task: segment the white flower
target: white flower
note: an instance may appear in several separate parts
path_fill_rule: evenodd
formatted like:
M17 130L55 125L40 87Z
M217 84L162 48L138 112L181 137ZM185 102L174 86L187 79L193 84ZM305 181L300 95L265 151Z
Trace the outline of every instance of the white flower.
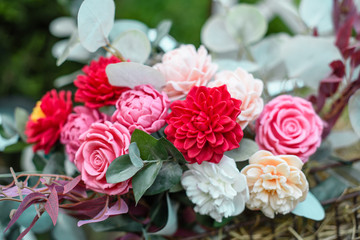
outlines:
M264 106L263 100L261 96L263 89L263 82L259 79L254 79L252 74L247 72L241 68L237 68L234 72L230 71L221 71L215 75L215 80L207 85L210 87L215 87L220 86L226 84L229 92L232 98L238 99L242 101L241 108L241 113L238 117L237 121L240 125L242 129L245 129L249 122L256 119L262 111Z
M286 214L290 212L295 208L297 204L305 199L309 188L308 183L304 174L301 170L303 163L300 158L294 155L281 155L275 156L270 152L264 150L260 150L250 157L248 166L244 167L241 172L246 176L250 194L250 199L247 203L247 208L254 210L260 209L267 217L274 218L276 213Z
M244 210L246 201L250 198L245 176L238 171L234 160L224 155L220 162L217 164L208 162L204 162L200 165L196 163L194 164L188 165L189 170L184 173L182 177L181 182L186 191L186 193L189 198L195 205L194 211L204 215L209 215L219 223L223 217L228 217L238 215Z

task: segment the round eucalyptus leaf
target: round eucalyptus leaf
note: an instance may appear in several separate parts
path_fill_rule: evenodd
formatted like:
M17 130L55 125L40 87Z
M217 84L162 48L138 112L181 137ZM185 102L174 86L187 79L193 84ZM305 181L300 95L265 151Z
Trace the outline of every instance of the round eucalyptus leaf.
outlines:
M299 9L300 15L302 19L308 27L312 29L316 28L319 34L324 34L332 32L333 28L332 12L333 10L333 0L302 0Z
M240 143L240 147L230 151L225 152L225 155L233 159L237 162L241 161L245 161L249 159L253 154L259 150L259 148L256 142L250 139L244 138L243 138Z
M349 106L348 104L349 112L349 116L351 124L354 130L357 134L359 137L360 135L360 90L357 90L351 97L349 101Z
M232 37L246 45L253 43L261 39L265 34L267 30L267 22L265 18L257 8L251 5L245 4L238 4L230 9L225 19L225 23L226 29Z
M67 37L71 35L72 33L76 28L76 22L74 18L70 17L60 17L55 19L50 23L49 28L49 29L52 35L53 35L60 38L63 37Z
M35 233L43 233L48 231L53 228L53 224L51 219L48 213L46 212L45 211L37 221L31 230ZM36 214L35 207L31 206L25 210L21 215L17 221L17 223L25 227L29 226L33 220Z
M216 52L220 52L238 51L239 45L231 35L226 31L225 24L225 17L218 15L217 16L213 16L208 19L202 28L201 33L201 42L208 48L212 51Z
M149 30L148 26L141 22L136 20L126 19L122 19L120 20L116 20L114 23L114 25L109 35L109 39L112 41L119 37L121 33L131 30L138 30L146 34L147 34L148 30Z
M112 46L116 48L123 56L126 59L130 59L131 63L132 62L144 63L148 58L150 54L151 50L151 46L150 42L147 37L146 34L138 30L130 30L120 34L118 38L112 43Z

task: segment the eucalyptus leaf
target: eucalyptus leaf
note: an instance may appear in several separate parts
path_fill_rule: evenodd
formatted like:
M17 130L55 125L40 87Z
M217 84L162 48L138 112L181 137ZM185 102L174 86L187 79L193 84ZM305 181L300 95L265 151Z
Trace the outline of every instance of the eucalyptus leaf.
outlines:
M233 37L226 31L225 22L225 18L219 15L215 15L210 17L206 22L202 28L201 33L201 41L206 47L212 51L217 52L221 52L238 51L239 45Z
M19 134L22 140L25 142L27 141L27 137L24 132L25 132L25 127L28 120L29 116L26 110L22 108L18 107L16 107L15 110L15 123L17 131Z
M161 142L150 135L141 130L135 129L131 137L131 142L136 142L138 147L140 151L140 155L141 159L146 160L166 160L168 157L167 151L163 144L161 143L165 141Z
M158 46L160 42L169 32L171 28L172 24L173 23L169 20L164 20L160 22L156 28L156 37L154 41L153 42L153 46L156 47Z
M72 17L61 17L57 18L50 22L49 29L52 35L53 35L60 38L70 36L76 28L76 22L74 18Z
M132 142L129 147L129 155L131 162L134 166L139 168L143 167L144 164L141 158L140 157L140 152L137 146L136 142Z
M300 202L292 212L293 214L307 218L317 221L322 221L325 217L325 212L321 204L314 195L310 192L307 193L306 199L302 202Z
M245 45L248 45L257 41L261 39L265 34L267 30L267 22L265 18L261 13L255 6L246 4L238 4L230 9L226 17L225 22L225 26L230 35L239 42Z
M84 0L80 7L77 18L78 22L78 29L79 37L80 41L84 48L91 52L95 52L99 48L108 44L108 36L112 28L114 23L115 11L115 5L113 0Z
M359 137L360 137L360 90L357 90L350 98L348 106L349 111L349 116L352 127Z
M239 61L230 59L214 59L216 60L212 61L218 65L218 70L221 71L226 70L230 71L234 71L239 67L247 71L248 72L254 72L259 69L259 65L258 65L255 63L250 61L244 60Z
M249 159L253 154L259 150L259 148L256 142L250 139L244 138L243 138L240 143L240 147L230 151L225 152L225 155L233 159L238 162L239 161L244 161Z
M154 182L151 186L145 193L145 195L154 195L165 191L180 183L181 178L182 174L182 169L178 163L174 162L164 162Z
M125 181L134 176L141 168L142 167L137 167L132 164L130 157L128 154L124 154L126 155L122 155L114 160L109 166L106 173L106 179L108 183L116 183Z
M122 54L125 59L129 59L132 62L144 63L150 55L151 51L151 46L150 42L145 33L138 30L132 30L121 33L117 39L112 42L112 46L118 50Z
M106 68L106 73L108 77L110 84L114 86L126 86L132 88L139 85L145 84L149 84L159 91L160 91L165 84L165 80L163 75L157 70L149 66L144 65L139 63L129 62L119 62L121 63L109 64Z
M83 240L87 239L84 231L83 228L77 227L77 220L74 218L60 212L58 217L56 226L54 228L51 232L52 237L56 240L64 240L62 239L71 240Z
M149 30L148 26L141 22L136 20L128 19L122 19L118 20L115 20L114 25L109 35L110 40L112 41L119 37L119 35L123 33L124 32L131 30L138 30L146 34Z
M1 129L0 136L2 136L5 138L11 138L17 135L17 130L13 120L13 118L6 114L0 114L0 125Z
M50 217L48 213L44 212L31 230L36 233L43 233L48 231L53 228L53 225ZM25 227L26 228L30 225L34 218L36 214L37 214L34 206L31 206L25 210L21 215L17 221L17 223Z
M334 39L330 38L306 36L297 36L287 40L281 50L281 54L284 60L287 70L289 78L299 79L303 81L305 85L315 90L317 90L320 81L326 77L332 71L329 65L332 61L341 59L341 55L334 43Z
M333 22L332 18L333 8L333 0L302 0L299 9L300 15L303 20L308 27L312 29L316 28L319 34L327 34L333 32Z
M14 143L15 144L8 145L3 149L4 153L13 153L20 152L29 145L28 143L24 142L21 141L17 142L17 137L16 140ZM1 143L1 139L0 141ZM1 146L0 148L1 150Z
M170 199L169 195L167 193L166 198L168 211L168 215L166 224L165 225L162 229L158 231L153 233L149 233L149 235L162 235L169 236L175 233L178 227L177 215L178 205L173 203Z
M338 130L334 130L332 131L331 131L327 138L335 150L336 149L346 147L354 144L359 141L359 136L352 130L344 130L340 131Z
M78 70L74 72L69 74L65 75L59 77L54 80L54 87L59 88L60 88L73 83L77 76L83 73L81 70Z
M145 192L154 182L162 166L162 161L159 161L155 163L150 163L148 164L135 175L132 179L132 183L133 191L136 203L138 203L138 202Z

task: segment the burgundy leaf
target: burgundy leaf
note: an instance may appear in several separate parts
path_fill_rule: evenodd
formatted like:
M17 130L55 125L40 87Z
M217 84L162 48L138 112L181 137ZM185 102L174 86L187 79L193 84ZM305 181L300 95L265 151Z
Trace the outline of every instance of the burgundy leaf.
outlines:
M52 187L51 190L50 194L46 203L45 204L45 209L48 213L52 220L54 227L55 225L57 220L59 207L58 196L58 192L56 191L56 187Z
M38 215L36 215L33 220L29 226L30 227L28 227L18 236L17 240L20 240L24 238L24 237L31 229L35 224L39 218Z
M25 210L33 204L44 200L46 199L46 195L39 193L35 192L37 193L31 193L25 197L21 203L13 216L4 232L6 232L17 220Z
M333 19L335 31L337 34L343 25L348 19L357 15L357 12L356 7L353 0L334 0L333 15Z
M351 56L351 64L352 68L354 68L358 66L359 64L360 66L360 50L358 50L354 52Z
M127 234L121 237L116 239L117 240L142 240L142 236L141 238L140 236L133 233L127 233Z
M330 67L331 67L333 71L332 74L337 76L341 78L345 76L345 67L344 63L340 60L336 60L330 63Z
M354 17L351 17L342 25L337 33L335 45L337 46L345 58L344 53L348 46L349 42L352 32L353 23L355 19Z
M79 183L81 180L81 175L78 176L69 182L65 185L64 186L64 194L68 193L69 192L75 188Z

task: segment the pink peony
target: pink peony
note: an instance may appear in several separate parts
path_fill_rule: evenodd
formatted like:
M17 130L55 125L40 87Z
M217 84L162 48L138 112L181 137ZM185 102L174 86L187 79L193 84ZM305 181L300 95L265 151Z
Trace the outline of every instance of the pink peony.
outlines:
M178 100L173 102L170 107L172 111L168 116L166 120L169 125L165 129L165 133L167 137L184 156L189 163L196 163L200 164L204 161L208 161L214 163L219 163L225 152L239 147L239 143L243 136L243 132L240 126L236 121L237 116L241 113L240 109L241 101L233 98L232 99L225 85L218 87L210 88L203 86L197 87L193 87L184 101Z
M323 122L315 112L310 102L301 98L288 95L282 95L267 103L256 123L256 136L255 140L261 149L268 150L277 155L296 155L304 162L308 161L309 156L314 153L321 143L321 136L323 128Z
M79 138L81 134L88 130L91 124L95 122L102 122L110 118L105 114L101 113L97 110L81 106L74 107L74 112L68 116L67 122L64 126L61 132L60 139L61 143L65 145L65 149L70 161L73 162L75 157L76 152L80 146L80 140Z
M103 123L97 122L92 124L89 129L80 136L81 145L76 154L74 162L81 174L82 179L88 188L97 192L104 193L110 195L117 195L127 193L131 185L130 179L120 183L112 184L106 182L106 172L111 162L116 158L127 153L130 142L130 134L127 128L118 123L113 123L106 121Z
M181 47L166 53L162 59L162 63L156 64L154 67L164 75L166 82L164 90L172 101L185 97L193 86L205 86L212 77L217 69L217 65L212 63L211 62L211 56L209 56L206 49L201 45L197 52L193 45L182 45Z
M166 94L164 93L160 93L151 86L149 85L139 85L134 88L134 90L129 90L121 94L121 95L116 104L117 109L112 116L112 120L113 122L117 121L129 129L131 134L135 129L139 129L148 133L152 133L157 131L165 125L165 119L170 103Z
M242 101L241 110L241 114L238 116L237 121L243 129L247 126L249 122L255 120L259 116L263 109L264 104L261 96L263 89L263 83L261 80L253 78L253 75L238 67L234 72L230 71L224 71L220 72L215 75L215 81L210 82L208 86L211 87L220 86L226 84L229 92L233 98L238 99Z

